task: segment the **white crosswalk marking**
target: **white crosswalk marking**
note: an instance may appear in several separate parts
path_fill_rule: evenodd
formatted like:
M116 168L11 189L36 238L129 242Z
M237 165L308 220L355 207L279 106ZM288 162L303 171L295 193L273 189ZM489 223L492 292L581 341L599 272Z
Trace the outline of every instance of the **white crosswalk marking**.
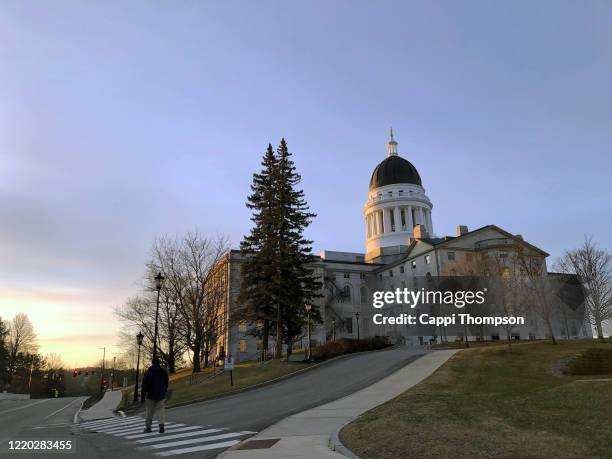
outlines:
M159 432L153 432L149 433L143 433L135 435L131 435L124 437L127 439L136 439L141 438L150 437L158 435L166 435L164 434L159 434ZM176 429L172 432L184 431L191 430L200 429L203 427L201 426L191 426L183 428Z
M126 436L130 435L135 434L142 431L144 427L144 424L138 428L126 430L124 430L116 432L105 432L112 435L121 436ZM182 427L186 425L184 424L174 424L166 426L166 432L170 432L179 427Z
M233 432L229 433L198 438L193 438L185 440L181 440L173 442L156 444L148 446L146 448L159 449L170 447L179 446L188 444L201 443L230 438L238 437L244 435L240 432Z
M171 440L186 437L201 435L218 432L222 431L222 429L206 429L204 430L188 432L166 436L164 436L164 440ZM155 442L159 440L159 438L147 438L145 439L137 440L137 443L148 443Z
M191 447L155 453L158 456L169 456L201 451L225 448L228 448L237 444L241 441L238 440L228 441L229 442L216 443L205 445Z
M145 419L138 416L130 416L123 418L116 417L84 422L79 425L80 428L103 434L111 435L133 442L134 446L139 445L137 449L142 450L157 451L153 454L160 456L167 456L182 455L204 451L209 451L213 454L217 454L222 450L237 444L242 440L257 432L243 431L232 432L228 429L212 426L187 425L180 423L167 422L165 425L166 429L165 433L159 433L156 422L151 433L144 433Z

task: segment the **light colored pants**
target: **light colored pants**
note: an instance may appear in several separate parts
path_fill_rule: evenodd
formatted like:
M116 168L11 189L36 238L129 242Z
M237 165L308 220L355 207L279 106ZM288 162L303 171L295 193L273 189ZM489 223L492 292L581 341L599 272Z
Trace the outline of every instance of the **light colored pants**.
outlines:
M157 413L158 421L159 424L165 424L165 400L160 400L158 401L146 399L145 403L146 411L146 428L150 429L152 425L153 416Z

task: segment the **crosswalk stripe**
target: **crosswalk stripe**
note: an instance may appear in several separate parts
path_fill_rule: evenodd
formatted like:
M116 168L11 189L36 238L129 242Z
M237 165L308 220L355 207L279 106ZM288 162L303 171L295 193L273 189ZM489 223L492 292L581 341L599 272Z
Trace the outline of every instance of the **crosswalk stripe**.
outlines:
M121 418L117 416L110 416L112 417L101 419L96 419L92 421L86 421L81 423L81 425L86 425L103 424L109 422L126 421L129 419L133 419L139 416L130 416L123 418Z
M88 426L100 425L113 422L115 422L120 418L111 417L113 418L107 418L100 420L82 422L79 426Z
M210 436L199 438L195 438L167 443L161 443L147 446L147 448L155 449L159 449L177 446L180 446L188 444L201 443L225 439L229 438L242 436L243 434L239 432L232 432L230 433Z
M233 446L241 442L237 440L233 440L231 441L223 442L191 447L160 452L154 455L161 456L169 456L182 454L200 451L209 450L215 449L226 448Z
M89 428L92 427L100 427L105 425L109 425L122 422L127 422L131 420L136 419L136 417L131 417L129 418L122 419L118 418L114 418L103 420L105 421L89 422L80 424L81 426Z
M135 427L137 425L144 425L145 421L146 420L134 420L134 421L106 426L99 428L95 428L93 429L99 432L106 432L112 430L127 428Z
M122 431L132 430L138 427L141 428L145 426L146 422L143 420L138 422L137 422L130 425L119 427L114 427L101 430L101 432L106 433L114 433ZM167 422L166 425L168 426L173 425L175 424L171 422Z
M162 437L164 441L174 439L193 436L204 435L209 433L213 433L222 431L222 429L207 429L193 432L188 432L177 434ZM156 442L160 441L160 437L156 438L148 438L137 440L137 443L149 443ZM125 437L128 438L130 437Z
M127 439L134 439L150 437L158 435L160 435L158 432L152 432L150 433L144 433L136 435L131 435L124 437ZM202 426L187 426L189 427L184 427L176 429L175 428L173 432L184 431L193 430L202 428ZM161 434L161 435L165 435L166 434Z
M140 427L128 430L121 431L115 432L105 432L112 435L121 436L125 436L135 434L142 431L144 426L140 426ZM170 432L174 430L176 428L185 426L185 424L177 424L167 425L166 423L166 432Z

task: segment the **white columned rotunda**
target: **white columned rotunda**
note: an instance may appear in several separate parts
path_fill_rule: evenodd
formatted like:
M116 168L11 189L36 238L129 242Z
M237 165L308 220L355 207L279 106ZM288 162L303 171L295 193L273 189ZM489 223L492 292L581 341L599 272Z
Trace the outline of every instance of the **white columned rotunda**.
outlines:
M431 213L433 205L426 195L417 169L408 161L398 155L397 145L391 128L389 141L387 143L387 157L373 171L370 182L368 196L364 209L364 214L366 229L366 261L378 263L388 263L400 257L407 252L410 239L414 237L414 227L419 224L421 232L420 237L434 237L434 233Z

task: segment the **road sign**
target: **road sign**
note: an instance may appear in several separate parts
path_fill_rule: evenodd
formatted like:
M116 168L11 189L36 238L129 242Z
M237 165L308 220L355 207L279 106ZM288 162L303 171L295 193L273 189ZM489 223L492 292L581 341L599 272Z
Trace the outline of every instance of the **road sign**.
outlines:
M224 369L228 371L233 371L234 369L234 360L233 356L229 355L229 356L225 358L224 365Z

